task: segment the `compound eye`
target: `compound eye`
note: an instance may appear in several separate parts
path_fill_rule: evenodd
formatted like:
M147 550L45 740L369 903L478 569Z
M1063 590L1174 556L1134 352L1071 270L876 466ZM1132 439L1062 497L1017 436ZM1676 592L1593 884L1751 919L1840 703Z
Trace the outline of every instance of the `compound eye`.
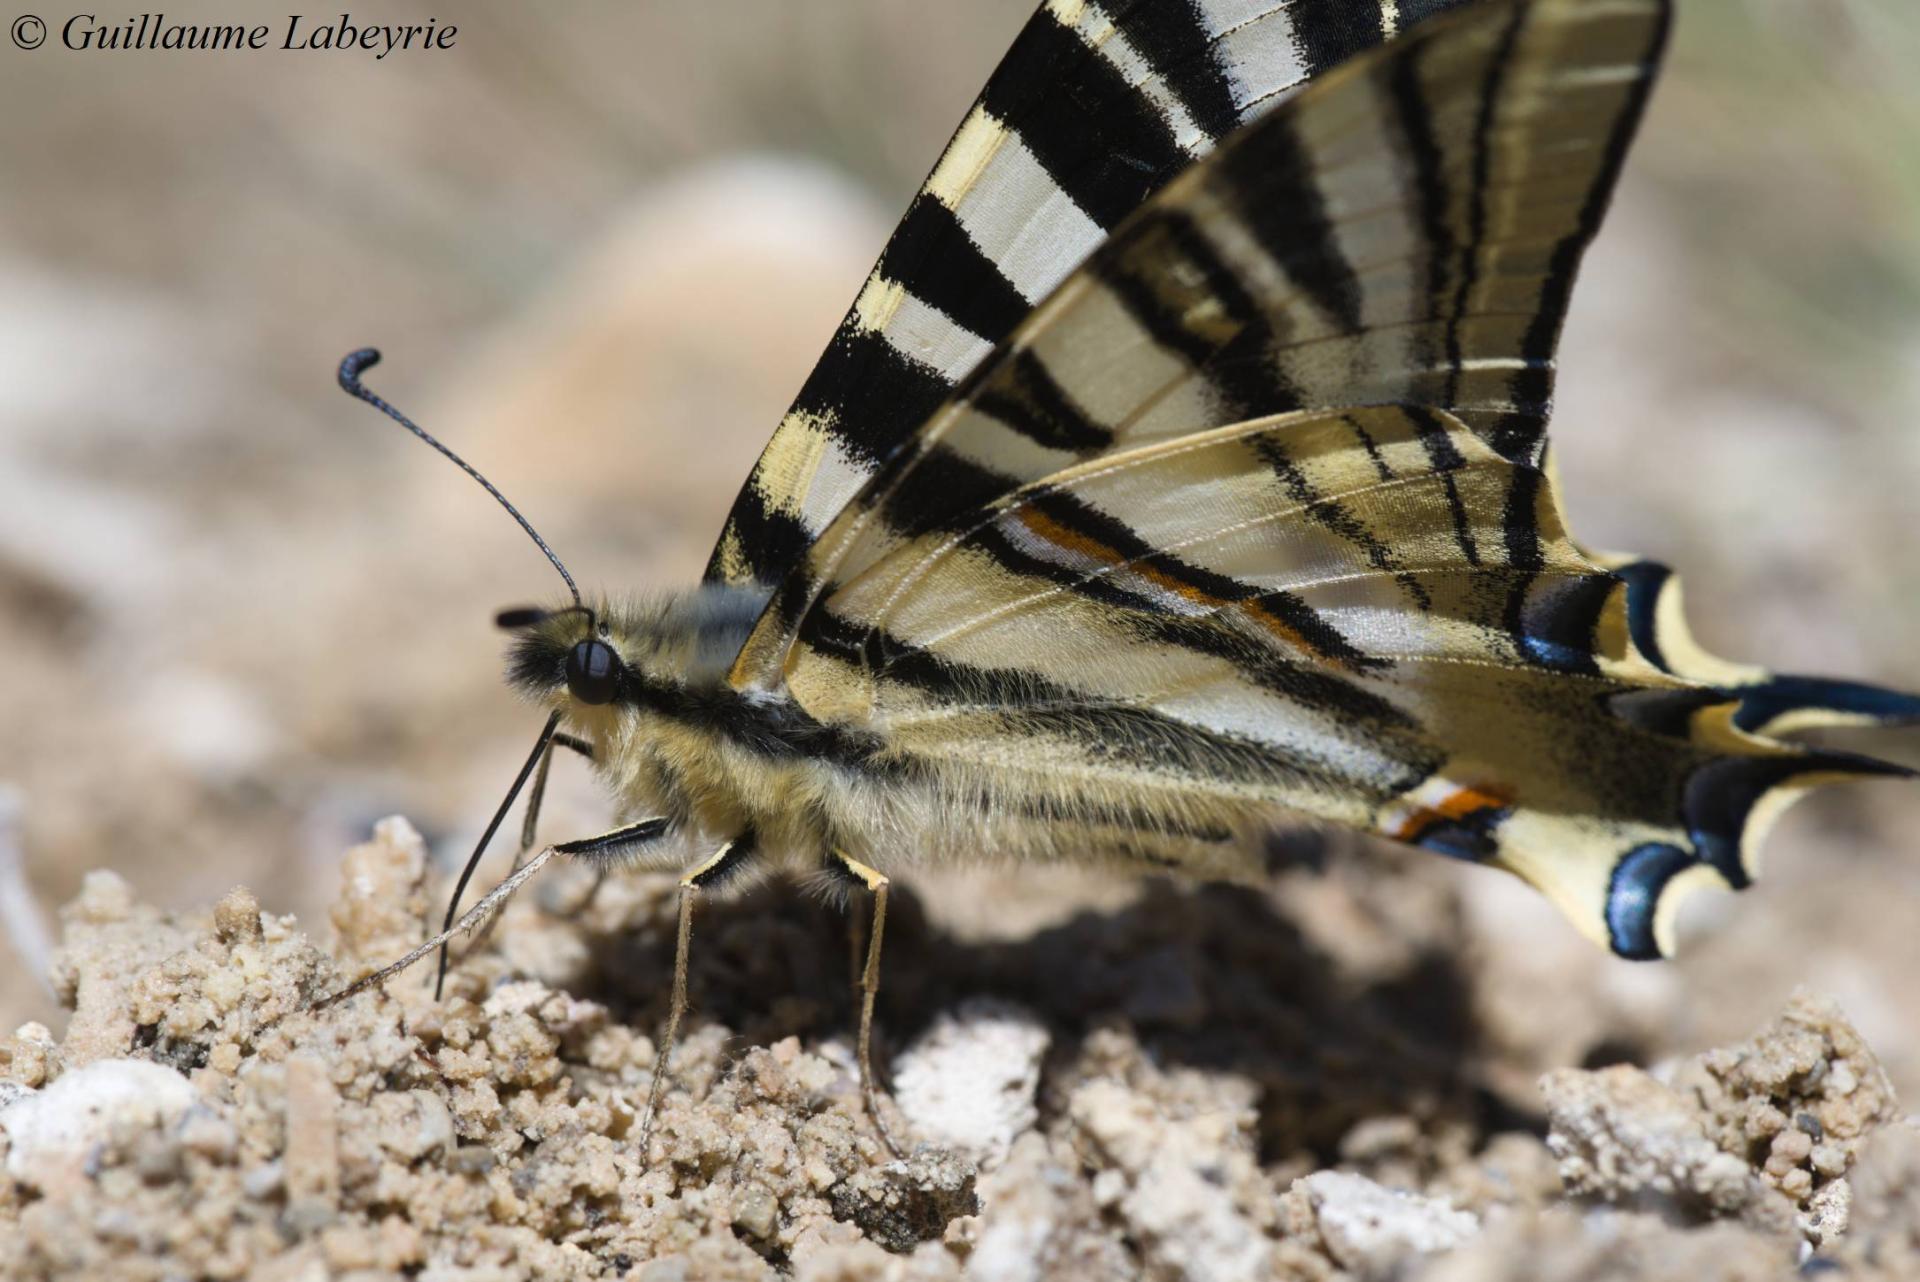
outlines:
M574 698L588 705L604 705L615 697L621 663L610 645L601 640L584 640L575 645L568 655L565 665L567 683Z

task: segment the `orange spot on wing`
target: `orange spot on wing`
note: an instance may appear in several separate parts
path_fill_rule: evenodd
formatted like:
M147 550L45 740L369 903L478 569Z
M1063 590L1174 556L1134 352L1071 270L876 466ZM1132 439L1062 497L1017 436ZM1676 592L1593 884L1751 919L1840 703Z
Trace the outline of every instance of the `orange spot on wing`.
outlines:
M1514 799L1510 790L1499 786L1487 785L1479 787L1460 787L1436 803L1422 806L1413 811L1390 835L1399 841L1413 841L1430 828L1442 822L1457 822L1483 812L1508 808Z
M1140 561L1130 562L1117 550L1032 508L1023 508L1016 517L1032 534L1063 549L1101 562L1114 569L1123 567L1143 579L1168 592L1201 605L1222 606L1228 602L1172 575L1159 567Z
M1063 549L1109 564L1117 563L1122 559L1116 550L1081 532L1059 522L1033 507L1022 507L1015 518L1032 534Z

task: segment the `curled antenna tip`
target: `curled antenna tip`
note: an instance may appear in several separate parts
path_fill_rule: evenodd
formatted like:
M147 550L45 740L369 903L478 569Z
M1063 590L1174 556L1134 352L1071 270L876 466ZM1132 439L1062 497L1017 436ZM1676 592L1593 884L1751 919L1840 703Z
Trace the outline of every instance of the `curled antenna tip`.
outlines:
M483 488L520 526L563 579L578 609L591 615L583 604L578 587L564 565L530 523L494 485L456 453L362 383L359 376L381 360L378 349L367 347L350 352L341 362L338 371L338 383L346 392L383 413L457 466Z
M495 626L504 630L514 630L533 626L545 620L549 612L544 609L536 607L519 607L502 610L495 615Z
M338 371L338 380L342 388L352 394L357 395L361 394L360 376L364 371L379 363L382 355L377 348L365 347L351 352L342 359Z

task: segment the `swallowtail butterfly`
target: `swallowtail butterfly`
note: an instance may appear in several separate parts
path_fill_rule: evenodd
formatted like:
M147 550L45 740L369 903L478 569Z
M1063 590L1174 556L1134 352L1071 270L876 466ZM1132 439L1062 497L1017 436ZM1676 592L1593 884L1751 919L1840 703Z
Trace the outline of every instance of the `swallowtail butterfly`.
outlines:
M1664 0L1046 0L1022 31L932 171L734 504L702 585L674 597L510 612L512 683L551 715L514 792L563 745L589 757L627 814L619 830L545 849L456 925L470 926L551 856L686 868L670 1043L681 1012L692 905L700 889L747 870L844 877L875 892L860 1048L864 1071L889 871L924 860L1075 861L1228 880L1261 877L1260 835L1308 816L1520 874L1623 958L1666 952L1681 891L1749 884L1760 835L1787 799L1828 780L1909 772L1871 758L1783 741L1785 730L1920 718L1920 700L1859 684L1774 674L1714 658L1690 639L1667 567L1583 548L1566 529L1546 451L1555 344L1581 255L1595 234L1652 83L1669 22ZM355 354L342 382L377 404L357 378L374 354Z

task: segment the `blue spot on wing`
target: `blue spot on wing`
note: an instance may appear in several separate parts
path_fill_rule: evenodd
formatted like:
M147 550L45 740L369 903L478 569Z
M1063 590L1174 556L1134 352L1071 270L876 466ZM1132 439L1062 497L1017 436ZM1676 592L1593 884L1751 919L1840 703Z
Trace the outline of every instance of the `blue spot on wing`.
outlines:
M1485 805L1458 817L1433 816L1411 840L1415 846L1448 857L1469 862L1482 862L1498 854L1497 828L1512 814L1512 807L1504 805Z
M1668 843L1649 842L1633 848L1617 862L1609 882L1604 915L1611 949L1616 954L1629 960L1658 960L1661 955L1652 927L1661 894L1672 878L1696 862L1690 853Z
M1544 580L1534 585L1524 606L1518 640L1527 658L1539 665L1557 670L1590 674L1599 672L1594 657L1596 629L1608 600L1620 580L1612 574L1589 574L1566 580Z
M1537 664L1549 668L1578 671L1591 666L1591 656L1586 648L1569 645L1546 637L1528 635L1523 641L1528 657Z

